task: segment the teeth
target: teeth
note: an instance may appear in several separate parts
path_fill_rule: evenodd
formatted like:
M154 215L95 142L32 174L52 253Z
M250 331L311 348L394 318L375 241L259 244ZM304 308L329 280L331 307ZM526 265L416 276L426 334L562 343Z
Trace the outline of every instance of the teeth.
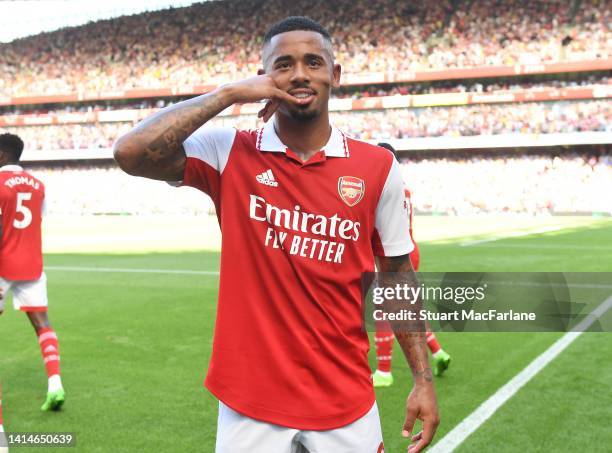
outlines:
M311 94L303 93L298 93L293 96L299 99L303 99L307 98L311 96Z

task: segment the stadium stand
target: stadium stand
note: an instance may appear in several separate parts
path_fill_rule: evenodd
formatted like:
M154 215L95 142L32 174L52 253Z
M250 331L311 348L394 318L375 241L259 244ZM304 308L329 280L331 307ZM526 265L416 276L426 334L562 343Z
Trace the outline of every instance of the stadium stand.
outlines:
M522 155L518 154L458 155L443 157L424 157L404 161L402 165L402 175L412 189L415 211L420 212L459 215L489 213L557 214L568 213L594 213L602 215L612 215L612 200L602 195L612 190L612 157L609 153L604 155L574 153Z
M131 177L112 165L107 164L73 166L67 165L48 167L36 167L31 170L45 182L47 197L47 211L49 215L90 215L113 214L152 215L158 214L179 215L200 215L214 212L212 201L203 197L195 189L185 188L178 191L169 187L166 183ZM142 193L147 193L148 197L143 197Z
M228 0L220 2L206 2L189 7L119 18L43 34L2 45L0 55L0 96L4 97L84 91L105 92L141 87L152 88L207 84L239 78L255 73L260 64L259 55L261 35L266 26L288 14L307 12L330 29L334 38L337 58L343 65L346 74L381 73L489 66L508 66L514 71L516 65L602 60L608 60L612 33L608 25L612 14L605 0L504 0L400 2L389 0L341 0L334 2L299 0ZM337 10L350 22L338 20Z
M557 77L540 81L536 78L523 77L520 81L516 78L455 81L444 80L424 83L383 84L343 87L332 92L332 99L351 99L355 100L374 97L456 93L508 95L506 93L539 95L536 100L557 100L552 96L548 99L541 99L542 93L555 93L559 99L564 91L585 93L580 98L590 99L594 97L603 97L593 94L597 91L606 92L612 89L612 79L605 74L595 74L581 77L574 75L570 79L566 74L564 78ZM75 103L49 103L0 105L0 125L2 125L2 115L42 114L80 113L128 109L144 109L161 108L192 96L174 96L172 97L114 100L103 100ZM510 102L518 102L518 99L510 99Z
M334 38L337 58L343 67L343 84L330 103L333 122L351 135L364 140L391 141L401 151L403 175L413 191L418 212L447 214L502 213L554 214L572 212L612 215L611 203L593 193L612 193L612 113L609 99L612 95L612 62L609 0L450 0L415 2L384 0L341 0L334 2L295 0L225 0L97 22L0 44L0 130L19 134L26 143L26 161L46 161L42 170L52 201L51 214L152 213L199 214L212 211L210 204L189 195L179 198L164 185L126 177L112 165L110 147L123 132L157 109L209 90L221 83L253 75L260 66L261 33L271 23L288 14L309 14L329 28ZM237 105L210 123L252 129L260 126L255 116L260 104ZM90 183L82 194L61 194L64 178ZM156 195L145 202L129 195L144 190ZM509 190L521 181L520 193Z
M538 154L496 153L455 153L441 156L421 155L402 159L401 167L404 178L412 189L414 206L417 213L460 215L491 213L519 213L532 215L574 213L595 213L599 215L612 215L612 202L609 197L593 195L608 193L612 190L612 156L592 148L588 153L558 153ZM154 214L197 215L212 213L214 208L211 201L190 188L178 190L169 189L166 184L139 178L131 178L110 164L99 165L36 167L32 170L45 181L48 189L48 213L53 215L123 214L144 215ZM74 187L83 188L75 192Z
M464 106L456 107L433 107L414 109L387 109L346 112L333 112L331 116L333 123L350 135L366 140L383 140L391 138L492 135L511 133L523 134L528 133L582 132L589 131L612 132L612 105L606 101L588 101L582 102L530 103ZM117 137L131 129L135 123L122 121L100 123L11 127L5 129L21 136L27 144L27 150L41 150L110 148ZM229 126L245 129L255 129L263 125L256 115L240 115L216 118L210 121L211 125Z

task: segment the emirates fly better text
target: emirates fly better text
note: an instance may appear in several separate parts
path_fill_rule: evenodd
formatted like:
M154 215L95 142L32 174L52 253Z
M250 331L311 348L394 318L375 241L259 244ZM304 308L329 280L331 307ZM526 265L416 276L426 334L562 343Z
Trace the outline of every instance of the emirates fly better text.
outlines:
M345 249L344 241L358 241L360 234L360 223L334 215L330 217L304 212L299 205L294 206L293 210L283 209L266 202L263 197L250 194L249 217L254 220L267 223L272 226L267 228L264 240L264 246L285 250L290 254L326 262L342 263L342 256ZM314 238L303 236L297 233L306 233L320 238ZM289 231L293 232L290 236Z

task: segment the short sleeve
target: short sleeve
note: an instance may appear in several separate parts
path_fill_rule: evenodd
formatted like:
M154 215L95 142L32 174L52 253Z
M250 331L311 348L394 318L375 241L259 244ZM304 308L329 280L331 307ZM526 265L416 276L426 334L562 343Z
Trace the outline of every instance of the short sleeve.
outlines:
M393 159L381 196L378 203L375 215L375 227L377 235L378 243L374 250L376 256L387 256L389 257L407 255L414 250L414 245L410 236L410 222L409 209L405 194L404 183L402 179L399 164L395 159Z
M187 159L183 181L181 185L190 186L200 190L214 197L219 186L221 176L227 164L236 135L236 129L228 128L202 126L184 141L183 146L185 150Z

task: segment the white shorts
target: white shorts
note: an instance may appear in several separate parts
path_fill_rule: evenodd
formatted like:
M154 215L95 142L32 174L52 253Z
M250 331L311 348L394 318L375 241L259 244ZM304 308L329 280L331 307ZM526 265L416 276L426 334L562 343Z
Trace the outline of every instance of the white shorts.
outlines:
M7 453L9 452L8 447L8 443L1 425L0 426L0 453Z
M216 447L216 453L372 453L383 453L384 449L378 409L375 403L367 414L350 424L340 428L324 431L305 431L276 425L256 420L238 413L219 401L219 410Z
M1 423L0 425L0 453L8 453L8 443L6 437L5 438L3 427Z
M45 311L48 305L47 292L47 280L44 271L38 280L24 281L16 281L6 280L0 277L0 288L3 294L3 298L0 302L0 310L4 310L4 302L7 298L10 290L13 294L13 305L15 310L30 311Z

